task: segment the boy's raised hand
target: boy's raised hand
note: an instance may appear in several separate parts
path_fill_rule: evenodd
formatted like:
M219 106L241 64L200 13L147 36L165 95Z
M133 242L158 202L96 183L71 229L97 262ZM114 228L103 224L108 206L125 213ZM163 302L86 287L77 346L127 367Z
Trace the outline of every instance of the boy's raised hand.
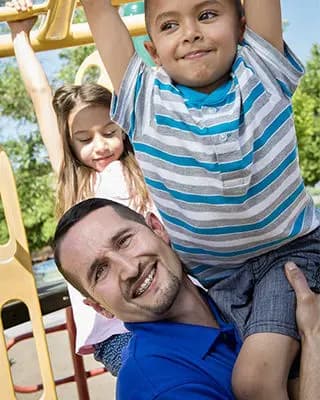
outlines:
M94 39L102 60L109 75L116 95L120 88L122 80L134 51L133 44L129 33L118 12L118 8L111 5L111 0L81 0Z
M246 25L256 33L267 41L280 51L283 53L284 49L283 42L282 29L281 0L245 0L243 1L245 13Z

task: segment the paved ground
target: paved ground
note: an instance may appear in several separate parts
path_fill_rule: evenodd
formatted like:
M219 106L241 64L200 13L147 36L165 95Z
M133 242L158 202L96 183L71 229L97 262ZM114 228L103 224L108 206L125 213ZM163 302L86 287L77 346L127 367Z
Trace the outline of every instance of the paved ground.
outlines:
M12 372L14 382L19 385L33 385L41 382L40 374L37 362L37 356L34 341L31 339L16 344L9 352L9 357L13 363ZM49 349L55 378L65 377L73 374L73 370L67 333L65 332L57 332L47 336ZM115 379L108 373L99 376L90 378L88 382L91 400L114 400ZM58 400L78 400L78 397L75 383L69 383L57 387ZM64 321L64 310L62 310L45 316L45 323L46 327ZM30 332L30 324L26 323L16 327L6 330L5 334L7 338L13 337L25 332ZM85 365L87 370L101 367L101 365L94 360L92 356L85 356ZM39 392L32 394L17 394L17 400L35 400L40 398Z

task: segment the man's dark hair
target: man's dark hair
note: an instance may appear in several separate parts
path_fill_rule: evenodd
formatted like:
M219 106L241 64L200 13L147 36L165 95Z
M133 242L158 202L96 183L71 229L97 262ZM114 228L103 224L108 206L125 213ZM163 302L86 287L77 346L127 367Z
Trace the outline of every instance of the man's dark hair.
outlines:
M92 198L83 201L70 208L61 218L58 223L55 233L53 243L54 256L55 262L59 271L64 277L68 281L79 291L86 297L91 297L78 282L75 276L71 275L64 270L61 264L60 253L60 246L61 242L69 230L76 224L93 211L101 208L109 206L120 216L125 219L137 222L143 225L147 226L144 217L131 209L121 204L108 199L96 198Z
M152 0L144 0L144 7L145 21L147 33L148 33L150 37L151 39L150 32L150 19L149 21L150 13L150 4ZM244 12L241 0L233 0L234 4L236 8L237 13L240 19L244 14Z

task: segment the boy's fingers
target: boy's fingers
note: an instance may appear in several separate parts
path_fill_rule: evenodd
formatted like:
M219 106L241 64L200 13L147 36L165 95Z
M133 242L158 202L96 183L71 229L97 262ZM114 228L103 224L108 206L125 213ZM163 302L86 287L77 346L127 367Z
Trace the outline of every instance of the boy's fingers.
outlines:
M289 262L285 264L285 271L287 278L289 282L293 288L296 294L297 298L301 298L310 293L311 292L308 285L307 281L302 271L292 262Z

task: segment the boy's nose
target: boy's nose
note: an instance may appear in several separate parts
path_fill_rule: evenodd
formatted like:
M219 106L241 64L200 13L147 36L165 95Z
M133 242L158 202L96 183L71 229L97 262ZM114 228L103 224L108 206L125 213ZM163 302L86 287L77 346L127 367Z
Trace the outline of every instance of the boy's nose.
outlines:
M202 33L199 27L196 23L192 21L184 24L184 32L183 30L184 36L184 41L192 43L202 38Z

